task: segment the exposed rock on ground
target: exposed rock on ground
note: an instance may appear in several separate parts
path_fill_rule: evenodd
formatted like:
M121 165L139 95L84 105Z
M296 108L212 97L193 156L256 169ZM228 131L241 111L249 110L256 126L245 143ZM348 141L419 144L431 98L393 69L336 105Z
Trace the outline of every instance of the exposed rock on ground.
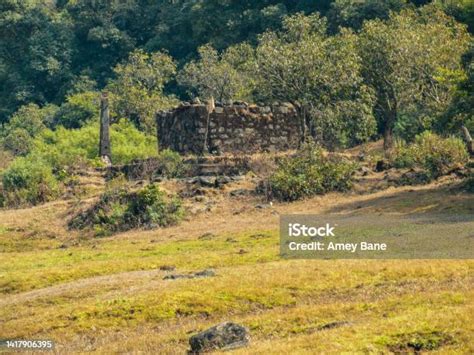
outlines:
M243 347L248 345L250 341L249 331L241 325L230 322L225 322L208 329L193 336L188 340L191 347L190 354L197 354L214 350L223 350L234 349L239 347Z
M213 270L209 269L205 269L205 270L189 274L172 274L168 275L163 278L165 280L170 280L181 279L185 278L186 279L190 279L206 277L211 277L216 276L216 274Z

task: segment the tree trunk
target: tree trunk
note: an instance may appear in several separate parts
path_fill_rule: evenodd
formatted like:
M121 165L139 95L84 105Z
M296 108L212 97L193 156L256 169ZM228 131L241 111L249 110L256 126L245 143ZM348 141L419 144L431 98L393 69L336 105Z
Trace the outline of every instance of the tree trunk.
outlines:
M465 143L466 143L467 149L470 155L474 155L474 142L472 138L468 129L464 126L461 127L461 128L463 135Z
M397 115L395 110L391 110L387 112L386 116L386 120L383 134L384 138L384 142L383 147L386 154L390 152L392 149L394 144L393 133Z

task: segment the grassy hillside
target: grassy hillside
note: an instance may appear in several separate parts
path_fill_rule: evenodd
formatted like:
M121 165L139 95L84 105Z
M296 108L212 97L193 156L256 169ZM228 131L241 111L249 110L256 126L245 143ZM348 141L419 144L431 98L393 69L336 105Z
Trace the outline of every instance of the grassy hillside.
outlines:
M69 216L79 208L91 203L94 198L82 201L64 200L26 209L0 211L0 332L4 338L50 338L56 341L59 352L94 351L105 353L116 351L183 353L188 347L187 340L193 334L226 319L248 326L252 339L250 347L234 351L240 353L386 352L432 350L444 353L469 353L474 351L474 337L472 321L474 262L467 260L283 260L279 256L278 217L286 213L316 213L331 216L367 216L366 221L357 227L369 235L377 233L374 224L390 225L392 233L456 233L474 230L474 220L467 218L452 222L449 217L459 215L472 216L474 212L474 195L461 192L452 181L439 182L421 187L393 187L373 194L333 193L303 201L256 208L261 199L251 196L230 197L229 190L252 186L252 179L248 177L221 190L209 189L204 199L187 199L186 204L194 213L178 226L150 231L133 231L105 238L86 237L78 232L66 230ZM196 272L213 268L217 276L191 279L164 279L165 275ZM164 190L180 189L180 183L162 183ZM400 223L400 218L421 217L416 224Z

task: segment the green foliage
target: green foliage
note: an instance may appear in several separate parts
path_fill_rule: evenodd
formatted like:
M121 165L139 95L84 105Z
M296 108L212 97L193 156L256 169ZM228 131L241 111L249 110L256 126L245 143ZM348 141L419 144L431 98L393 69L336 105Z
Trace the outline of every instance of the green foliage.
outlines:
M159 152L157 160L158 160L159 170L160 168L160 174L166 177L171 178L182 177L186 171L186 167L184 163L183 159L180 154L168 149Z
M30 150L32 145L33 139L29 134L27 130L23 128L15 128L9 132L3 139L3 147L11 152L15 155L19 156L23 156L27 154Z
M363 71L365 82L373 88L377 98L375 109L379 123L379 128L385 137L384 148L391 149L393 142L393 131L400 117L405 118L404 127L408 118L411 122L407 125L417 133L427 128L431 128L433 118L438 117L449 105L453 97L455 84L447 78L458 76L461 66L461 55L466 50L469 39L467 30L434 6L427 6L419 10L404 10L397 14L392 13L388 21L374 20L365 22L359 41L360 54L363 59Z
M176 71L176 64L170 56L164 53L158 52L148 54L141 50L137 50L132 52L125 63L117 65L114 69L116 77L108 86L112 94L112 106L119 117L126 117L136 124L140 128L150 133L154 132L153 128L155 124L154 116L157 110L168 108L174 103L174 99L164 95L163 90L165 85L172 77Z
M378 18L385 20L389 18L390 11L398 12L407 5L407 0L367 0L363 1L357 0L336 0L331 3L331 7L327 15L333 32L337 31L339 27L349 27L355 29L360 29L362 26L364 21Z
M468 27L470 33L474 33L474 2L471 0L434 0L434 3L440 6L448 15L452 16L461 22L465 23Z
M65 102L54 116L54 121L53 125L56 126L60 125L69 129L74 129L82 127L88 122L99 116L99 107L100 93L92 91L77 93L67 97Z
M356 36L348 31L343 31L335 36L327 36L327 21L318 15L304 16L299 14L285 19L283 25L284 31L279 33L269 32L262 35L257 51L257 58L259 81L257 87L262 98L270 101L277 100L290 102L297 108L302 126L308 126L313 137L322 144L330 148L366 141L374 132L375 123L372 111L372 93L363 83L360 71L362 63L358 54Z
M29 204L33 205L49 201L57 197L60 192L60 186L58 180L54 175L51 166L46 162L35 157L19 157L2 173L3 190L1 194L4 205L10 207L17 207Z
M394 150L392 159L395 167L402 168L412 168L416 167L424 169L429 174L431 178L436 178L446 173L455 168L467 163L469 156L462 140L454 137L447 138L443 138L431 132L426 132L417 136L414 143L409 146L400 141Z
M459 134L461 126L465 126L470 132L474 132L474 41L470 46L469 50L463 55L462 60L464 75L461 79L457 81L457 86L454 98L449 108L441 118L441 119L436 122L435 127L438 131Z
M351 188L352 184L352 177L356 167L354 163L348 162L340 158L327 156L321 148L311 144L305 146L297 156L283 159L274 174L270 176L268 183L272 194L275 198L285 201L292 201L332 191L345 191Z
M466 180L464 184L464 189L470 193L474 193L474 172L472 169L471 172L467 179Z
M61 126L54 130L45 129L33 140L28 142L30 149L26 157L17 158L6 170L3 181L4 197L6 205L11 206L42 203L57 198L61 191L59 180L63 180L70 172L82 167L101 164L98 155L99 126L97 122L92 122L79 129L67 129ZM126 120L122 120L111 126L112 161L116 164L124 164L136 159L148 158L157 154L157 146L156 137L148 135L140 131L132 124ZM174 155L166 152L163 158L170 174L178 174L179 165Z
M200 57L199 61L192 61L188 63L178 75L178 80L179 84L188 89L191 96L199 96L206 99L213 97L218 101L238 99L248 99L253 88L252 85L251 73L247 73L253 59L253 48L245 44L230 48L221 55L212 47L208 45L200 47L198 51Z
M79 129L69 130L59 126L55 131L47 130L42 133L34 142L35 146L33 153L42 157L57 169L79 165L94 164L98 163L98 154L99 126L98 122L92 122ZM146 158L157 154L157 147L156 138L139 131L135 126L126 120L120 120L118 123L111 125L110 131L112 151L112 162L115 164L123 164L128 163L134 159Z
M147 228L164 227L178 223L184 213L180 200L176 196L168 197L155 185L148 185L142 189L134 192L129 191L126 187L122 187L106 191L100 198L96 205L84 212L79 214L70 221L69 226L74 229L84 229L88 228L94 230L97 236L107 235L120 231L124 231L135 228Z
M47 103L57 102L62 99L60 93L63 87L68 85L73 57L74 37L72 25L69 18L56 9L51 1L21 1L5 0L0 3L0 43L2 50L0 57L0 122L5 122L7 117L23 105L33 102L43 105Z
M140 131L132 124L126 120L121 120L116 124L112 125L110 133L112 152L112 162L115 164L125 164L130 162L135 159L142 159L158 155L157 154L157 140L154 134L150 135ZM98 143L98 136L96 141Z
M0 137L2 139L4 148L16 155L25 155L31 150L33 139L49 125L50 125L57 110L57 107L53 105L49 105L41 108L34 104L29 104L24 106L23 106L14 114L12 116L9 122L5 125Z

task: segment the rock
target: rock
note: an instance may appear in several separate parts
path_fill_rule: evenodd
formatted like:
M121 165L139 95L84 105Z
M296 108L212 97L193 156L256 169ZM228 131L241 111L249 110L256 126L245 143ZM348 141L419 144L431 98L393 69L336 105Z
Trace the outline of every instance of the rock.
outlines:
M205 270L198 272L197 271L194 275L194 277L211 277L216 276L216 274L213 270L209 269L205 269Z
M199 202L205 202L207 201L207 197L202 195L198 195L194 196L194 201Z
M233 349L246 346L250 343L250 338L248 330L241 325L230 322L225 322L208 329L193 336L188 340L191 348L190 353L193 354L215 350L224 350Z
M206 187L216 187L216 184L217 182L215 177L200 176L198 179L200 185Z
M429 183L431 179L425 171L420 169L411 169L411 170L401 175L397 182L398 185L420 185L424 184Z
M159 270L164 271L171 271L175 270L176 267L172 265L163 265L159 267Z
M186 278L184 279L190 279L206 277L211 277L216 276L216 274L213 270L209 269L205 269L205 270L189 274L174 274L168 275L163 278L163 280L173 280Z
M377 161L375 169L376 172L381 172L387 170L391 168L390 164L386 159L382 159L382 160Z
M251 190L243 189L235 189L237 190L232 190L230 193L230 195L234 197L237 196L242 196L249 195L251 194Z
M230 177L226 176L220 176L215 179L217 187L227 184L233 181L232 180Z
M360 169L361 174L362 176L366 176L370 173L370 169L365 166L362 166Z

